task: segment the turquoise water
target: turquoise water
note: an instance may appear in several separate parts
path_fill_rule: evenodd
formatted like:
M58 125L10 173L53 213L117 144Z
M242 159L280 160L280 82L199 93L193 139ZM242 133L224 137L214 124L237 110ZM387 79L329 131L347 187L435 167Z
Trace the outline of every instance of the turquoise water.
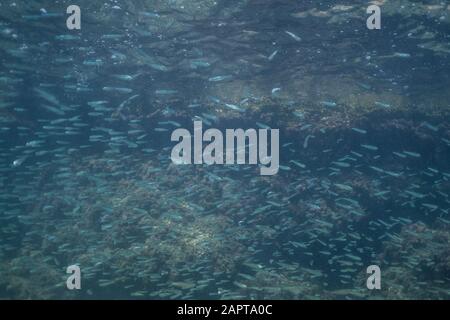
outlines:
M69 30L66 24L68 1L5 1L0 5L0 299L450 299L450 220L449 211L450 169L449 80L450 62L450 5L444 1L380 1L381 30L367 29L367 1L296 1L270 0L76 1L81 11L81 30ZM279 171L273 175L261 175L261 156L256 164L174 164L171 158L173 130L185 129L193 134L194 121L202 121L203 130L214 128L225 134L227 129L279 129L279 149L272 144L268 149L279 152ZM76 265L80 268L81 289L69 290L67 267ZM381 288L370 289L368 267L376 265L380 269Z

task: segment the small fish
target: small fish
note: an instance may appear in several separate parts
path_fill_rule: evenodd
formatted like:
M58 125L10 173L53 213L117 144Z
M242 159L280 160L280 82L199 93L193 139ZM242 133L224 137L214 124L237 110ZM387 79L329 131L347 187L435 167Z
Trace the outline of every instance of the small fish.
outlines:
M334 185L340 189L345 191L349 191L349 192L353 191L353 188L350 186L343 184L335 183Z
M373 151L377 151L378 149L378 147L373 145L363 144L361 144L361 147L365 148L365 149Z
M306 164L305 166L304 164L299 162L295 160L290 160L290 162L303 169L306 168Z
M272 61L278 53L278 50L275 50L268 58L269 61Z
M167 90L163 89L161 90L156 90L155 93L157 95L172 95L178 93L178 91L176 90Z
M58 35L54 38L56 38L56 40L65 41L70 41L79 40L80 38L79 36L69 35L70 34L67 34L63 35Z
M337 106L337 103L332 101L322 101L319 103L323 105L323 106L332 108Z
M207 68L211 66L212 65L208 62L203 60L193 60L190 62L190 66L192 69L203 68Z
M398 152L393 152L393 154L401 158L406 158L407 156L405 154Z
M259 122L256 122L256 124L259 128L264 129L270 129L270 126L267 125Z
M409 151L403 151L403 154L409 155L409 156L417 158L421 157L420 153L413 152Z
M118 79L120 80L127 81L131 81L135 79L140 75L142 75L139 73L135 75L131 75L121 74L113 75L113 77Z
M115 92L122 93L127 94L125 93L130 93L134 90L128 88L114 87L103 87L102 90L108 92Z
M271 92L272 94L273 95L278 92L281 91L281 88L273 88Z
M124 35L118 34L106 34L101 36L101 39L108 40L118 40L124 37Z
M308 148L309 141L310 139L316 137L312 135L308 135L305 139L303 145L303 147L304 149Z
M231 79L233 77L230 75L222 75L224 76L220 76L210 77L208 80L208 81L213 82L218 82Z
M395 52L393 56L395 57L404 58L410 58L411 56L411 54L407 53Z
M365 134L368 132L365 130L353 127L352 130L359 133L364 134Z
M233 104L225 104L225 106L233 110L241 112L245 111L245 110L238 106Z
M289 31L286 31L284 32L296 41L300 42L302 39L300 37Z
M22 157L20 158L19 158L13 161L12 165L14 166L12 167L18 167L22 165L23 163L27 158L28 157Z
M423 126L435 132L436 132L440 129L437 127L432 125L427 122L423 122L422 125Z
M391 105L386 103L376 101L375 104L377 106L379 106L385 108L391 108Z

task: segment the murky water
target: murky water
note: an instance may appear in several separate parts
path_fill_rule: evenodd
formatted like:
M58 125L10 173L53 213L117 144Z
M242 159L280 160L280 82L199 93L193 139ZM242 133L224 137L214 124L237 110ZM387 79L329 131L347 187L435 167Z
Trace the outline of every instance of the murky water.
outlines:
M146 1L5 1L0 6L0 299L450 299L450 198L450 96L450 5L445 1L375 1L381 10L381 30L367 28L367 1L199 0ZM246 163L174 164L172 133L181 128L194 136L194 122L201 122L203 132L223 133L224 145L210 154L218 159L231 148L225 141L226 129L255 130L258 141L249 138L243 147ZM266 158L256 152L256 163L250 163L252 150L261 151L262 131L279 129L278 147L268 141L268 155L280 155L276 174L260 175ZM80 30L68 30L66 8L75 3L81 10ZM79 266L81 289L68 290L77 273L66 273L68 266ZM192 145L211 143L201 136Z

